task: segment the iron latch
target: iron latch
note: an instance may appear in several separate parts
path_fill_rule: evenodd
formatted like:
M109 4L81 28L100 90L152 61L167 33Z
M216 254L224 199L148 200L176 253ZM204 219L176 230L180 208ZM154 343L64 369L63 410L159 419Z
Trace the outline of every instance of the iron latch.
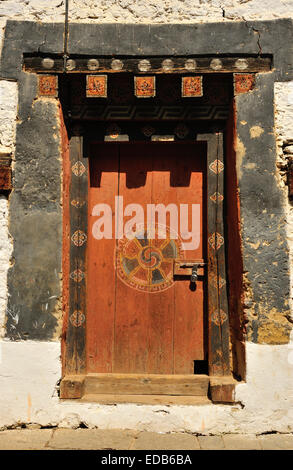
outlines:
M202 260L189 260L175 259L174 262L174 277L181 276L190 276L190 282L196 284L199 275L204 275L204 267L206 263Z

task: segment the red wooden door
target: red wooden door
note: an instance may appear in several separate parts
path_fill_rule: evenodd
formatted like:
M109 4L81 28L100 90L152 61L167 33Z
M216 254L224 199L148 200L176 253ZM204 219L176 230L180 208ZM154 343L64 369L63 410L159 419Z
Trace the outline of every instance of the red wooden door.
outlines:
M205 259L206 202L205 193L206 158L204 143L163 143L92 144L90 148L88 269L87 294L88 309L87 328L87 372L190 374L194 373L194 361L205 359L204 336L204 278L199 278L195 289L191 287L189 277L173 277L174 259ZM147 231L147 216L157 204L171 207L173 216L177 212L178 228L167 209L165 224L163 217L152 226L154 235ZM194 232L195 242L186 249L184 233L187 229ZM104 238L97 239L97 232L104 232ZM133 215L137 216L135 225L130 226ZM131 238L129 229L136 230L136 235ZM192 224L192 204L194 208L194 228ZM188 226L184 226L188 213ZM115 239L115 223L117 232Z

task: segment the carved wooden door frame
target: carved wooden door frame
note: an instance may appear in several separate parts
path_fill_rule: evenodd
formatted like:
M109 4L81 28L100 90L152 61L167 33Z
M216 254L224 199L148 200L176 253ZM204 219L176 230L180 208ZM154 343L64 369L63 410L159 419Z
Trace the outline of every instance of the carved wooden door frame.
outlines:
M72 377L72 397L78 397L83 377L86 373L86 328L87 304L86 300L87 278L86 274L87 256L87 229L88 207L87 203L88 189L88 159L83 156L83 138L79 136L72 136L69 145L69 163L70 175L68 187L69 196L66 200L69 207L69 226L70 248L68 281L69 279L69 292L68 319L65 323L63 339L64 368L63 377ZM226 282L224 221L224 168L223 133L198 134L197 141L207 142L207 203L208 211L207 224L207 246L208 306L208 363L210 376L229 376L231 372L229 353L229 321Z

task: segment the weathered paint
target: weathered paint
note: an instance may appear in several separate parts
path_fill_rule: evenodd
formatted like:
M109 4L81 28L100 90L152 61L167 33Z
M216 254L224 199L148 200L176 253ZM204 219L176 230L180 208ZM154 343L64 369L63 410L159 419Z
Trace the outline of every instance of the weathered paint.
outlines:
M226 157L225 161L226 169L226 184L225 189L226 215L229 222L225 227L225 235L227 239L227 267L228 289L229 312L230 334L231 347L233 366L233 371L238 377L245 378L246 371L245 358L245 344L246 320L243 309L244 300L243 283L243 259L240 220L240 206L238 186L236 152L240 150L236 146L237 139L236 132L236 112L235 101L231 103L230 115L227 124L226 132L225 151Z
M9 295L6 328L8 337L15 340L31 338L45 340L54 337L61 313L60 308L61 284L60 286L61 268L62 226L60 199L61 195L61 172L58 109L56 100L49 98L36 99L36 91L37 79L35 75L22 73L19 82L20 91L13 182L14 190L10 197L10 222L9 229L14 241L13 248L13 264L8 273L8 283Z
M69 190L71 179L69 152L69 144L68 135L64 120L61 104L59 102L59 123L60 127L61 143L62 171L62 211L63 227L62 238L63 242L62 247L62 334L61 339L62 365L62 370L64 372L66 352L66 333L68 324L69 306L69 284L70 262L70 205Z
M289 271L288 248L286 240L286 225L284 204L283 200L284 196L276 178L276 146L274 132L274 81L271 73L257 75L256 88L249 93L237 96L236 101L237 124L238 142L242 142L240 149L236 145L236 155L240 156L238 162L238 170L243 248L245 301L245 311L248 317L248 339L254 342L273 344L283 344L288 342L291 329L291 325L288 319L290 314L289 303ZM255 127L263 129L255 138ZM248 121L246 126L241 125L242 120ZM250 165L255 165L252 170Z
M49 272L60 271L61 232L60 225L61 210L59 206L60 196L60 169L58 139L57 106L53 99L48 100L44 98L33 101L36 95L36 79L34 75L21 72L21 52L36 50L43 41L42 52L62 52L62 25L37 24L11 21L7 24L1 63L2 77L19 78L20 91L15 170L15 190L11 198L11 231L15 238L14 255L16 262L9 274L10 304L9 311L21 316L18 325L14 325L13 316L8 319L8 335L15 338L31 338L48 339L53 336L57 321L54 316L56 299L60 293L60 279L49 279L44 267L48 261L46 253L56 253L55 260L50 256ZM262 34L262 52L274 54L275 72L257 76L256 89L236 97L238 142L236 153L239 184L245 264L244 269L244 282L250 317L249 337L262 342L287 342L289 337L288 306L284 297L288 291L288 259L284 237L284 215L282 207L282 194L276 186L275 171L275 150L273 122L273 79L286 80L291 79L291 45L292 25L290 19L271 22L258 22L252 23ZM74 24L70 26L69 45L70 51L81 54L89 53L110 54L118 52L135 56L138 43L141 48L141 54L150 54L155 49L157 54L164 54L168 51L178 54L202 53L231 53L231 38L234 37L233 53L254 53L258 51L259 44L252 29L242 23L213 25L213 30L216 40L212 44L207 39L212 25L197 25L196 30L190 25L151 26L111 25L101 25L98 31L95 26ZM48 245L34 261L34 273L32 277L22 247L27 247L26 256L33 251L34 246L42 246L45 240ZM264 326L267 316L269 321L278 326L282 334L268 336ZM39 223L42 217L45 222L40 224L44 231L39 240L40 231L28 231L35 219ZM53 283L49 289L50 302L47 308L44 286ZM85 39L101 35L108 41L100 42ZM259 233L265 229L267 233L261 236L261 244L256 251L253 246L258 243ZM33 171L33 165L39 163L44 175ZM282 48L276 49L277 37L282 39ZM44 157L45 149L50 149L50 159ZM277 266L270 263L277 252ZM267 211L267 216L257 207L261 204ZM261 188L255 191L253 185L257 185L262 180ZM18 313L18 298L22 298L21 309ZM131 32L134 39L132 44L127 39ZM266 282L258 282L259 274ZM154 43L153 36L162 38ZM41 208L46 210L46 214L38 212ZM25 191L22 187L25 172ZM85 40L80 42L81 31ZM46 178L46 187L41 185ZM263 129L262 134L255 127ZM25 215L20 218L22 209ZM50 217L53 223L47 224ZM36 290L32 286L36 281ZM95 49L98 42L99 50Z
M31 420L47 425L52 424L76 426L83 420L91 426L112 427L126 426L131 428L155 430L159 427L163 432L182 429L198 432L237 432L292 431L292 345L262 345L247 343L247 383L240 384L236 390L236 399L242 402L246 407L215 406L200 408L164 407L164 413L158 413L158 407L119 406L115 407L79 404L61 403L56 396L52 398L55 384L61 375L58 359L60 355L59 343L22 342L15 343L5 340L2 346L3 355L0 376L4 381L1 398L2 426L27 421L28 395L31 396ZM240 183L242 195L241 217L243 222L242 234L249 237L244 243L244 251L250 255L244 269L244 282L247 305L251 312L261 303L261 313L256 321L252 318L253 328L249 327L249 336L255 341L271 342L275 340L288 343L290 326L287 317L285 304L277 308L276 293L280 298L285 295L288 283L288 269L286 247L282 248L280 258L270 264L271 254L279 253L279 246L290 234L285 232L286 224L280 225L281 219L285 214L283 204L287 195L279 186L274 146L273 125L263 126L263 119L257 117L258 110L250 94L238 97L238 116L237 129L244 151L238 166L242 174ZM269 23L262 22L237 25L227 40L214 41L219 50L231 52L231 37L237 36L235 48L246 53L257 53L260 43L264 53L276 54L276 78L280 80L292 80L291 64L292 60L291 20L285 20L274 30L275 22ZM62 51L62 27L12 23L6 32L5 63L1 76L9 79L19 77L22 51L21 46L28 50L42 50L47 52ZM252 184L247 198L249 205L243 215L243 196L248 189L249 176L254 168L262 168L265 178L270 171L269 178L264 181L264 188L271 184L274 172L278 184L273 183L273 200L278 202L273 209L269 200L269 211L274 224L268 228L273 240L265 234L261 237L254 236L252 227L246 222L254 222L254 214L258 222L269 222L266 209L256 214L255 196ZM255 277L259 259L274 267L271 276L264 271L264 280L271 284L273 295L263 283L259 286ZM250 128L258 125L265 130L259 137L251 139ZM261 106L262 116L266 114L273 116L272 94L268 93L267 101L272 104L269 110ZM23 109L27 91L21 78L20 104ZM268 336L264 328L268 317L275 333ZM206 53L209 47L200 42L198 53L202 50ZM172 50L169 37L164 52ZM257 141L261 141L254 155L252 148ZM7 229L4 234L5 246L9 244ZM54 239L58 250L61 234ZM268 303L264 305L263 298L269 292ZM230 24L226 30L230 33L234 26ZM252 96L260 98L256 88ZM257 262L252 256L257 249ZM56 325L49 329L52 336ZM251 122L254 112L257 122ZM27 93L29 108L32 101ZM285 39L280 48L280 37ZM252 304L257 293L257 304ZM4 268L9 262L5 256ZM284 87L285 83L278 83L279 87ZM18 247L21 239L18 231ZM1 285L1 297L5 290ZM38 135L43 137L43 128ZM272 90L272 82L267 89ZM275 45L281 50L276 52ZM258 33L252 31L258 27ZM20 114L20 123L24 117ZM2 218L7 223L7 216ZM248 267L252 272L245 272ZM260 264L261 273L264 266ZM241 126L247 129L242 131Z

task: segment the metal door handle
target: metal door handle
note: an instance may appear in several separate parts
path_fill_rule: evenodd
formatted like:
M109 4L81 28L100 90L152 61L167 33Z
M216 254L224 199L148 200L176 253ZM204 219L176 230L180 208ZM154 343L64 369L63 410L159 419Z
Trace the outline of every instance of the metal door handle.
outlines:
M192 272L191 277L190 279L191 283L196 283L196 282L198 278L198 272L197 274L198 265L195 264L192 268Z

